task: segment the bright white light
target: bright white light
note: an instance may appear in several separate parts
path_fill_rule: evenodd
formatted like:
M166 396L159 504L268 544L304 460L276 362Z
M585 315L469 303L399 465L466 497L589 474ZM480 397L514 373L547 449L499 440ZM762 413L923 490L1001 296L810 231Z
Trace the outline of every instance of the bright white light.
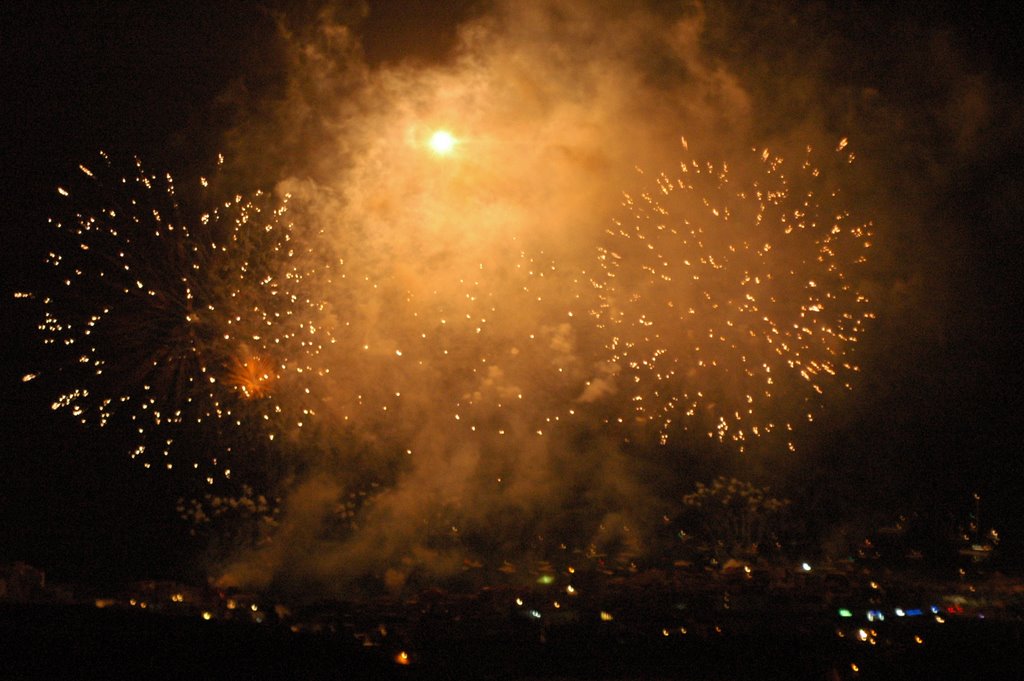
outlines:
M811 566L807 562L803 562L801 566L804 571L807 572L811 571Z
M445 130L439 130L434 132L430 139L429 144L432 150L439 155L446 155L451 153L456 145L457 141L451 133Z

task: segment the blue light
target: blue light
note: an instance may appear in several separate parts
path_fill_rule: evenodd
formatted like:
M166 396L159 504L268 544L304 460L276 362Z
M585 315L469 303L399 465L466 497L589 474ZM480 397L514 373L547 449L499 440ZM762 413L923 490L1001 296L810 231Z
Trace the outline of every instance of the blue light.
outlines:
M920 616L923 614L921 609L908 609L905 614L908 616Z
M940 612L940 608L936 605L932 605L931 607L930 605L930 610L933 614L937 614Z
M867 613L867 619L872 622L876 620L880 621L884 621L885 618L883 612L876 610L869 610Z

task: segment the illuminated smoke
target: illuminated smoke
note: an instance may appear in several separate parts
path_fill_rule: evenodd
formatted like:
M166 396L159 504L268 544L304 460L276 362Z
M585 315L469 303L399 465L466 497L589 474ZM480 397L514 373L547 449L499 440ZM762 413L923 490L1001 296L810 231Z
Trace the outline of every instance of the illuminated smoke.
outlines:
M755 435L762 435L765 456L781 456L796 429L857 372L851 349L872 309L859 297L855 271L871 226L846 212L836 165L846 167L849 151L818 161L749 153L749 99L735 77L701 53L701 13L665 17L645 11L579 3L508 3L463 26L449 63L366 65L352 31L321 15L318 23L285 31L293 47L287 97L266 117L245 121L231 134L240 167L256 167L264 157L245 141L285 137L294 141L290 176L279 185L344 262L344 271L324 293L338 341L323 360L331 368L328 412L361 443L357 453L339 451L312 465L316 472L288 498L275 546L245 554L226 569L225 582L267 583L277 574L320 583L389 570L395 583L410 575L459 573L465 558L495 567L553 555L642 553L664 510L671 476L655 490L644 479L642 455L682 425L712 432L712 442L688 450L668 439L678 458L746 449ZM682 131L714 161L687 161L681 185L676 141ZM675 168L664 196L655 177L634 193L635 168ZM340 503L355 490L366 491L355 509ZM633 197L624 214L620 205L624 189ZM661 209L667 210L665 233L657 229Z
M115 182L129 209L113 220L104 201L65 197L90 209L60 222L74 234L75 263L133 239L121 258L142 287L58 261L75 291L100 286L99 300L131 302L98 314L95 325L153 322L154 336L130 338L126 348L85 341L81 319L52 319L52 337L87 345L86 360L116 379L77 383L62 399L85 418L114 407L140 427L137 444L158 457L170 432L212 421L244 436L275 437L276 454L290 463L273 541L243 550L224 567L223 582L266 585L277 579L333 586L369 572L399 585L412 574L458 574L470 560L493 569L553 555L639 555L678 495L670 469L650 473L666 451L675 461L747 449L760 438L766 457L789 456L790 428L815 416L858 370L852 351L873 313L857 279L872 227L846 206L842 182L850 151L751 154L751 99L736 76L701 50L704 17L699 11L665 14L590 2L510 3L462 26L451 58L442 64L366 64L354 32L324 12L309 26L282 25L287 75L281 99L259 106L226 137L228 171L271 178L286 204L229 200L198 225L179 219L172 185L142 173ZM675 427L711 434L708 443L679 445ZM685 133L704 158L679 161L678 134ZM647 169L635 191L637 167Z

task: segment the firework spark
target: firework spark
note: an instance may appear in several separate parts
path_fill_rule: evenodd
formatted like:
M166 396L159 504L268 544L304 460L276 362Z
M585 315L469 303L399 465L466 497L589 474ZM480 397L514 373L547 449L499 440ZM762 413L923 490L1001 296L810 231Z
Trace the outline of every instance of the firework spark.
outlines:
M871 243L871 224L855 220L840 204L840 193L814 163L809 146L806 158L794 165L766 150L759 155L755 177L749 182L734 179L727 164L685 160L676 175L659 174L652 185L624 197L625 217L616 220L599 255L601 270L593 282L602 300L592 313L608 334L608 359L631 398L635 418L656 424L662 444L668 440L673 424L704 432L710 438L736 444L741 451L753 439L780 432L793 450L792 432L798 419L813 420L826 390L850 387L850 376L859 370L852 353L867 321L874 316L865 296L859 293L847 270L864 262ZM835 162L852 162L845 139L837 146Z
M153 176L136 160L131 174L119 178L109 157L103 153L95 169L82 165L74 183L57 189L68 210L51 224L65 237L65 248L48 253L48 262L59 272L60 290L43 297L44 317L40 327L46 343L66 348L78 368L65 367L62 380L73 383L54 402L53 409L69 409L82 423L127 425L132 434L131 453L148 467L170 454L177 439L200 432L216 434L212 459L255 435L268 442L303 425L316 412L311 387L329 371L316 360L333 338L320 322L324 304L311 294L321 272L311 265L305 249L296 243L294 226L287 219L287 202L276 205L262 193L248 199L235 195L189 221L171 175ZM202 178L199 189L208 203L209 182Z

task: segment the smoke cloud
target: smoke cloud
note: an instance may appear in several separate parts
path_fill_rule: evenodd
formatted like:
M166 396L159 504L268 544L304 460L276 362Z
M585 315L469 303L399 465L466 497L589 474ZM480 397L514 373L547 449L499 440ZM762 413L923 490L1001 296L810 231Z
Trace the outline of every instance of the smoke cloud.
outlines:
M291 474L280 482L283 516L271 539L239 553L223 568L224 583L336 587L373 574L392 590L432 577L464 574L479 564L528 571L530 562L568 551L636 557L660 539L662 518L675 512L696 471L730 466L752 477L813 451L824 421L835 428L864 412L885 356L911 356L943 334L942 300L950 286L936 275L948 244L925 239L924 223L939 212L927 197L946 182L943 159L921 153L902 133L950 138L946 153L958 159L978 153L995 119L983 79L967 77L934 95L950 104L928 122L912 103L894 101L895 87L946 57L946 71L966 68L938 44L926 44L883 83L872 69L842 73L843 48L862 56L878 37L826 32L826 20L809 12L582 0L575 2L501 2L473 8L454 29L451 47L436 59L371 59L362 41L384 39L361 32L366 12L336 7L279 19L280 79L258 97L236 86L221 101L239 120L226 138L227 174L277 184L318 263L332 270L322 323L337 340L322 356L330 375L320 389L319 425L304 432ZM728 347L715 357L732 372L696 369L706 323L672 323L659 288L637 289L632 277L664 267L657 259L627 275L628 263L648 258L630 201L645 208L660 257L724 260L725 272L707 301L686 300L704 290L688 286L675 304L709 315L740 303L743 275L760 276L783 264L804 278L796 291L781 274L760 305L782 316L774 331L795 343L812 301L805 280L816 276L831 293L818 302L852 315L815 318L832 334L793 356L764 341L772 329L749 327L726 340L726 318L714 322ZM775 228L799 218L801 192L813 189L822 199L819 217L865 235L782 239L770 256L754 214L765 211ZM629 367L643 345L691 366L651 388L648 365ZM768 418L783 435L757 440L746 425L752 382L762 387ZM635 406L636 383L680 415L693 400L696 413L665 426ZM818 359L821 395L805 375L762 385L768 361L807 371ZM696 189L658 195L660 173L678 188L682 161L701 177ZM756 192L784 176L794 197L765 209ZM687 218L707 232L661 243L656 222L682 230ZM747 427L744 455L731 437L705 436L724 420L731 431ZM456 140L448 154L431 149L430 137L442 129ZM636 317L656 322L659 338L645 337ZM632 340L631 354L613 351L619 335ZM619 270L605 268L600 255L625 259ZM720 222L716 208L732 210L734 223ZM873 242L867 262L857 260L865 240ZM669 390L684 391L687 399L667 400ZM836 254L816 261L823 243ZM673 260L673 274L689 272Z

